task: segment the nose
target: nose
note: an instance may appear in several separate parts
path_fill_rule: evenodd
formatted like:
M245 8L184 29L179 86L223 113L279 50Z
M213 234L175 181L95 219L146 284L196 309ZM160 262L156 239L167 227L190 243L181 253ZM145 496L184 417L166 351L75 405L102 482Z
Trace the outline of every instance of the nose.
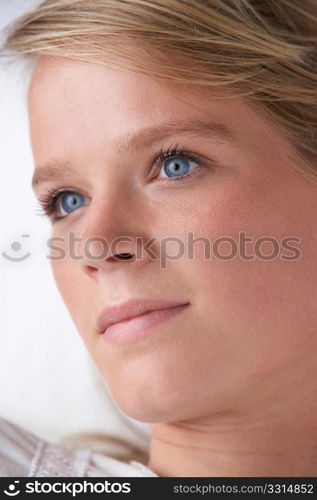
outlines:
M141 267L157 256L152 246L150 251L145 250L147 242L151 238L146 229L151 227L150 215L143 204L139 202L137 195L129 197L121 195L122 196L108 196L90 204L88 208L84 227L81 233L82 256L81 263L83 273L96 280L101 271L109 272L123 266Z

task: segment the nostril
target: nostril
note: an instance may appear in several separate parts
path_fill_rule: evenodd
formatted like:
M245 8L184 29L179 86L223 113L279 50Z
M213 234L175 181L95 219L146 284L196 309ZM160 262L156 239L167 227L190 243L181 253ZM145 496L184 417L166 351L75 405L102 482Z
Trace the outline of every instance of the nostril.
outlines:
M133 259L133 255L132 255L128 253L124 253L120 254L116 254L115 257L116 259L123 260L129 260Z

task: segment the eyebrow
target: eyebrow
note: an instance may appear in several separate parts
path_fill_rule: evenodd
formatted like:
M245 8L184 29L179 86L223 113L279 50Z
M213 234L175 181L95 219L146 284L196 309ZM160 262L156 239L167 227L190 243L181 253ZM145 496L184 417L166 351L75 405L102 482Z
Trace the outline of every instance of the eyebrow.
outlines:
M196 119L188 122L174 120L155 126L142 128L135 133L132 133L128 136L119 137L115 142L114 149L117 154L129 153L134 153L165 139L172 135L178 134L205 137L223 142L234 142L236 137L232 130L228 128L225 124L212 122L206 120ZM72 164L68 161L61 161L53 159L40 166L36 167L32 180L32 185L33 189L41 183L56 177L62 173L66 173L72 170Z

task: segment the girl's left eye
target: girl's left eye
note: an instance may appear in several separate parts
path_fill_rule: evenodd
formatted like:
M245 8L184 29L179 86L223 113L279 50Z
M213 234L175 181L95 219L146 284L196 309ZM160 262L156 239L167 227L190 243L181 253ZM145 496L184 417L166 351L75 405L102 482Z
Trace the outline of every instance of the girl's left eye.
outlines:
M162 176L156 177L160 180L167 179L162 182L171 182L183 180L194 174L200 165L198 156L188 151L182 149L178 150L177 145L164 152L160 152L155 158L155 165L154 169L162 171Z

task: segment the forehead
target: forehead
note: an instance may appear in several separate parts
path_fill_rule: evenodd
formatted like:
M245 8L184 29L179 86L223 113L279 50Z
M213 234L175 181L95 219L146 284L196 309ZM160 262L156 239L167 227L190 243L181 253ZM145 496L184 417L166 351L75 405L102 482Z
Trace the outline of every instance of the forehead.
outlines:
M152 125L157 124L164 118L184 120L195 117L220 122L225 122L232 127L237 121L241 130L241 117L243 112L244 122L253 122L257 117L251 109L239 98L229 100L223 97L211 95L210 90L171 82L158 81L145 75L97 64L59 57L40 56L33 71L28 94L29 111L32 121L42 125L51 124L54 116L54 122L57 128L60 117L77 120L82 124L84 120L91 122L98 119L110 132L118 124L122 130L124 125L137 127L139 123Z
M59 57L41 56L38 60L33 71L29 89L29 102L36 105L44 100L46 104L51 96L62 99L69 98L82 100L86 95L86 100L108 100L108 105L110 105L109 99L118 96L123 106L129 104L129 110L134 102L154 105L158 99L179 95L180 100L185 97L185 102L190 99L197 99L194 88L191 92L185 85L176 85L171 82L165 83L135 72L99 64ZM134 98L133 101L129 100L132 94ZM151 98L151 102L147 102L147 98Z
M206 88L168 81L157 80L146 75L122 69L62 57L40 56L37 61L33 71L28 94L28 99L30 111L47 109L50 105L69 110L75 102L77 107L83 108L88 104L92 112L100 109L100 105L104 107L102 111L114 109L118 112L124 111L127 113L139 110L143 112L154 111L159 115L177 112L180 118L186 119L186 113L202 112L206 114L206 105L216 115L233 120L232 104L246 111L252 112L239 98L227 100L222 94L220 90L211 90ZM97 103L95 109L92 103Z

